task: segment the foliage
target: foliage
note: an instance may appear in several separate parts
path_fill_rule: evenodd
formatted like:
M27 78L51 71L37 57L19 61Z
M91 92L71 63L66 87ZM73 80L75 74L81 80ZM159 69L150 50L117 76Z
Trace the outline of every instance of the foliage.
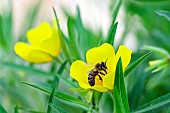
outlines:
M23 28L20 32L18 37L15 37L14 32L14 28L13 15L16 15L12 10L12 1L8 0L8 5L0 14L0 93L1 91L0 100L0 113L8 113L6 112L23 113L27 112L36 113L76 113L74 112L83 113L87 112L90 113L114 113L112 112L121 113L149 113L147 112L156 113L170 113L170 88L169 86L170 72L169 68L170 60L169 52L170 54L170 6L169 0L120 0L110 1L110 13L112 20L106 37L100 30L96 33L92 32L91 28L85 27L81 15L81 11L78 6L75 16L65 9L61 13L65 13L67 18L67 26L68 35L64 32L62 25L58 19L57 10L56 6L51 6L57 25L61 46L61 51L58 57L51 62L44 64L34 64L23 60L16 55L13 50L15 43L19 41L27 42L25 35L27 31L36 25L37 15L43 2L37 2L35 6L34 4L27 13L29 15L24 20ZM73 61L77 60L81 60L85 62L85 58L87 50L101 45L104 43L108 43L117 48L116 45L126 44L127 39L129 38L129 34L133 34L136 40L129 43L136 46L134 49L130 65L124 70L122 68L122 60L120 58L116 66L115 75L114 89L107 92L99 92L92 90L80 88L77 82L70 77L69 72L70 67ZM124 13L123 23L124 21L124 29L119 42L114 41L117 37L118 29L123 29L119 26L120 20L116 18L119 14L121 8ZM155 61L155 59L160 59L157 61L164 61L162 62L152 62L153 65L147 65L151 60Z

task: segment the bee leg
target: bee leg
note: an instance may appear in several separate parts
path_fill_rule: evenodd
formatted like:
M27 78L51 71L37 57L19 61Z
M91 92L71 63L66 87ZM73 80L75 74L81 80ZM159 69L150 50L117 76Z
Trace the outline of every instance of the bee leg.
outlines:
M105 73L106 75L107 73L106 69L103 69L103 70Z
M98 72L102 75L106 75L102 72Z
M102 81L102 77L99 75L98 75L100 80Z

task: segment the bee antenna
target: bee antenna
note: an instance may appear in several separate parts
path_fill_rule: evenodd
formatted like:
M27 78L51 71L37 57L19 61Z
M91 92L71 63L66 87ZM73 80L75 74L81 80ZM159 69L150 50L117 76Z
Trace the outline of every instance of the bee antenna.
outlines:
M108 57L105 62L105 66L106 64L106 63L108 59Z

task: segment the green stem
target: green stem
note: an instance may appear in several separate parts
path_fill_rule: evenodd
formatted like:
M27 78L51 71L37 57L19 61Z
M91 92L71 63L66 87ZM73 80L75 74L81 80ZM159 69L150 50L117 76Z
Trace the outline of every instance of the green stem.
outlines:
M57 73L56 72L56 61L54 59L52 63L51 62L50 72L53 74Z
M51 62L50 73L55 74L56 74L56 64L57 64L56 60L53 60L52 64ZM58 88L59 80L59 78L58 77L54 77L54 80L52 82L52 86L50 87L53 87L56 83L56 88Z

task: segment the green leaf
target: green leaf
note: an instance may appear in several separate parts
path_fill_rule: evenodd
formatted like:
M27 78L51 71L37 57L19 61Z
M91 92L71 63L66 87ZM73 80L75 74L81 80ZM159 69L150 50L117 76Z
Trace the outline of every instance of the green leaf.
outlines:
M66 78L62 76L61 76L58 74L54 75L61 79L64 83L69 85L70 86L74 88L79 88L79 86L78 86L71 81L70 81Z
M3 24L2 15L0 15L0 46L4 48L5 49L7 45L7 43L6 43L3 31L3 27L2 24L3 26L2 22Z
M13 18L12 3L12 2L13 1L9 0L8 5L8 10L6 10L3 16L3 24L2 22L3 27L3 31L4 35L3 34L6 44L6 45L7 48L6 48L9 52L12 48L13 44L12 45L13 41L13 22L12 24L13 20L12 22Z
M122 3L122 0L118 0L116 5L113 11L113 15L112 16L113 18L112 23L115 23L116 18L119 10Z
M57 74L58 73L60 76L62 74L67 64L67 60L63 62L58 70Z
M85 60L85 55L88 49L89 50L91 48L96 47L101 39L103 38L101 34L100 33L97 37L96 34L93 33L92 30L85 28L82 22L81 15L79 7L77 7L77 13L76 18L73 18L75 27L76 27L76 29L78 37L78 46L81 51L79 52L81 52L82 60L86 61Z
M67 111L61 108L56 106L57 105L52 104L48 104L57 112L54 113L69 113Z
M47 112L37 111L36 111L28 109L22 108L18 108L23 111L25 111L22 113L45 113Z
M117 28L118 22L114 23L116 24L112 23L112 24L107 37L106 42L112 45L114 44L114 41Z
M0 113L7 113L7 112L0 104Z
M55 93L56 85L57 84L55 84L52 89L49 99L48 104L47 113L52 113L52 109L50 105L51 104L53 103L53 97Z
M130 113L129 105L128 101L128 97L127 96L125 87L124 78L122 67L122 63L121 58L120 58L116 67L115 82L113 94L114 99L114 103L115 109L114 109L116 113Z
M58 28L59 36L60 40L63 51L67 59L70 64L72 63L72 60L71 59L68 51L67 48L68 47L65 42L64 36L60 27L58 20L57 14L54 7L53 8L52 6L55 17L55 19L57 23L57 28L58 26L57 30Z
M121 103L122 105L121 100L118 89L117 88L116 86L114 89L114 95L113 93L114 97L114 112L119 113L125 113L121 110L123 110L121 105Z
M156 10L155 12L160 16L162 16L166 18L170 21L170 12L169 11L161 10Z
M69 17L67 23L68 33L70 41L69 46L71 48L70 51L72 55L73 57L74 55L74 59L81 59L80 53L78 47L77 43L78 45L78 36L76 34L76 30L74 24L74 23L71 17Z
M14 113L19 113L18 108L18 104L15 108L15 109Z
M144 46L141 48L147 50L152 51L164 57L168 57L169 55L169 53L165 50L164 49L152 46Z
M132 64L125 70L124 75L125 77L132 71L145 59L153 52L149 52L145 54L137 60Z
M170 93L169 93L165 95L164 95L153 100L139 107L137 107L139 108L135 111L131 113L141 113L149 111L155 109L164 105L170 103Z
M86 110L88 110L89 106L90 105L86 103L81 100L74 97L70 95L60 92L57 92L53 95L56 97L69 102L73 103L78 106ZM40 86L25 82L21 82L27 85L35 88L42 91L47 93L50 94L51 92L50 88L46 87L44 87Z

